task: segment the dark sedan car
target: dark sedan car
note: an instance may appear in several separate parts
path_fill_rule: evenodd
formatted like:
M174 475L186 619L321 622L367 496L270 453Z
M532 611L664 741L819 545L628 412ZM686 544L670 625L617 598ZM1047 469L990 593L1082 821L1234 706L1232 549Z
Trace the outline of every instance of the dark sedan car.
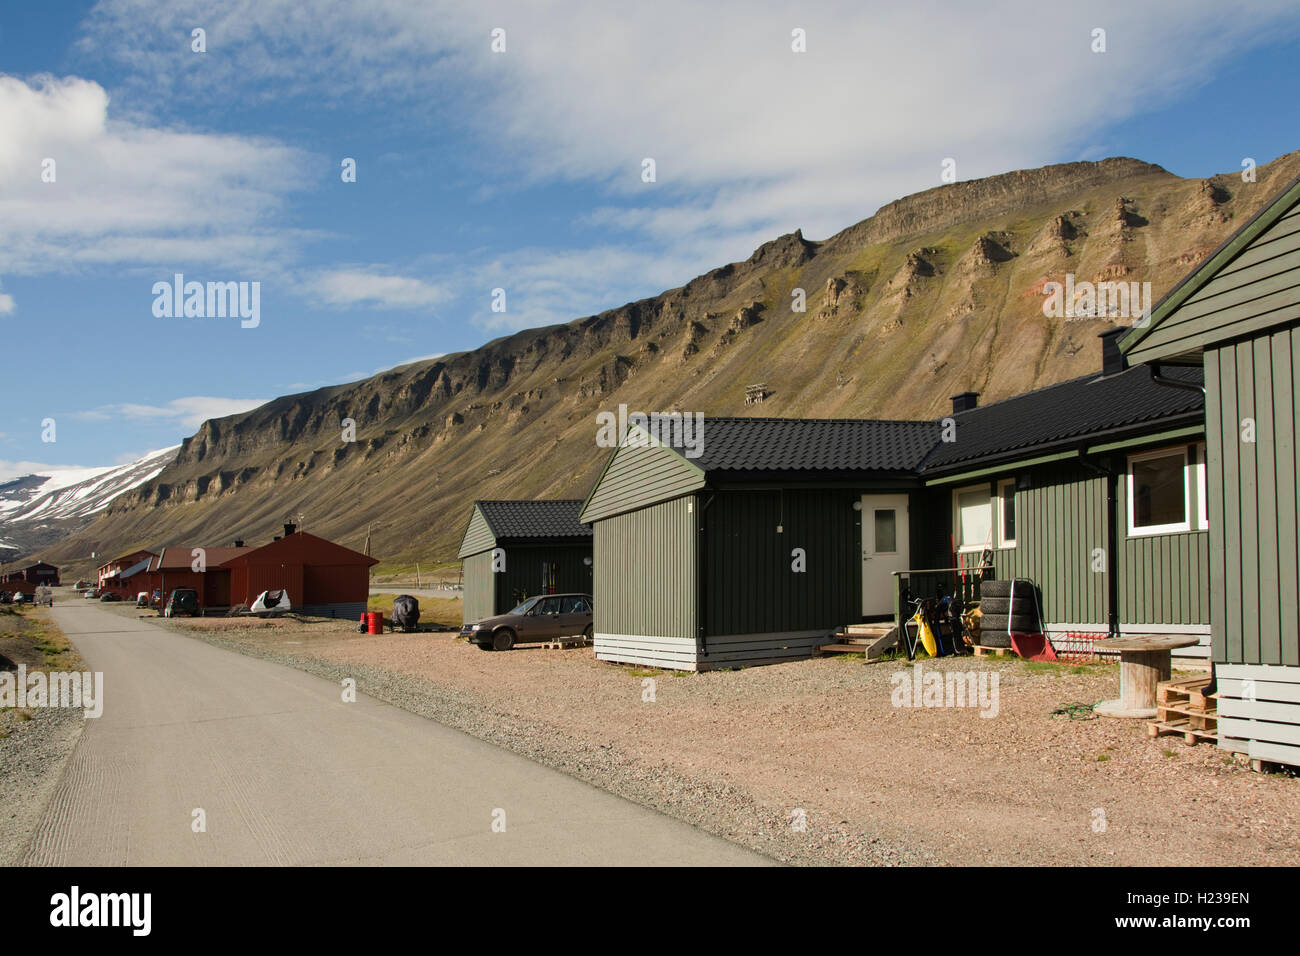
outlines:
M590 640L593 634L593 598L587 594L570 593L531 597L509 612L466 625L462 630L462 635L483 650L510 650L516 643L544 642L572 636L581 636Z

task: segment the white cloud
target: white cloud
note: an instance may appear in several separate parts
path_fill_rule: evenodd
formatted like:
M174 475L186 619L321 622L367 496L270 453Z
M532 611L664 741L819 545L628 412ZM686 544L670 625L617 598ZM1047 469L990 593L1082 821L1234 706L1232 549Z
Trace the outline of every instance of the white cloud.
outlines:
M73 269L84 264L135 265L166 269L199 263L216 263L228 268L266 269L267 260L284 255L295 235L272 224L286 193L299 186L299 172L309 160L299 151L259 138L199 133L156 127L111 116L109 94L95 82L76 77L38 76L29 81L0 74L0 211L6 238L0 249L0 270L31 274Z
M338 307L362 305L388 309L428 309L452 299L453 295L446 287L420 278L397 275L365 267L323 270L307 278L299 288L307 297L326 305Z
M240 399L200 396L190 396L174 399L162 406L133 403L119 403L103 405L96 408L74 413L74 417L94 421L111 421L117 419L125 419L138 422L150 422L179 426L192 431L208 420L246 412L265 403L267 399Z
M0 315L8 315L14 313L16 305L15 301L11 295L0 292Z
M1125 0L1096 0L1085 8L1015 0L968 5L884 4L842 0L801 7L747 0L661 0L653 4L465 4L444 0L382 0L358 6L326 0L263 0L215 12L201 0L100 0L83 29L82 52L127 67L123 96L144 105L298 99L345 109L379 98L408 114L454 127L483 176L480 193L567 181L593 186L593 209L574 211L575 222L614 230L616 238L605 249L523 249L452 265L445 274L420 279L364 266L323 274L318 302L386 308L433 308L449 289L506 286L519 309L502 316L475 310L478 321L503 328L565 320L620 303L620 290L674 285L722 262L743 258L761 242L799 227L818 240L872 213L881 203L940 184L940 162L953 156L961 180L1097 153L1108 126L1158 106L1208 80L1224 60L1256 45L1297 35L1300 10L1286 0L1179 0L1138 4ZM179 41L197 22L206 24L209 54L197 56ZM491 53L488 32L497 25L507 30L507 52ZM1092 53L1092 29L1106 28L1108 53ZM641 160L655 158L658 182L641 183ZM807 31L807 53L791 52L791 29Z

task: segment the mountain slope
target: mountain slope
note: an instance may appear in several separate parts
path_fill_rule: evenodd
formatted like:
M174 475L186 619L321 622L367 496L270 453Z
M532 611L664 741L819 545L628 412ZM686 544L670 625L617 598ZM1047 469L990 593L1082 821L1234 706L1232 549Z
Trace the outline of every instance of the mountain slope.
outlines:
M719 267L674 290L560 326L522 331L472 350L392 370L363 381L280 398L248 413L205 423L158 478L116 500L98 521L51 553L72 557L111 540L117 549L182 540L213 543L270 536L285 517L302 515L306 528L358 548L373 522L374 552L387 562L452 558L473 498L583 497L608 453L596 445L596 413L626 403L633 411L682 410L709 414L826 417L938 416L956 391L977 390L986 402L1089 372L1101 364L1096 336L1110 320L1049 319L1042 312L1044 284L1072 274L1079 280L1149 281L1157 298L1300 170L1300 152L1259 168L1257 183L1243 183L1237 175L1187 180L1131 158L1053 166L940 187L885 205L875 215L820 243L796 233L766 243L744 262ZM764 382L768 396L763 404L745 404L745 385ZM340 421L356 420L357 442L343 443ZM806 312L791 310L796 289L806 292Z

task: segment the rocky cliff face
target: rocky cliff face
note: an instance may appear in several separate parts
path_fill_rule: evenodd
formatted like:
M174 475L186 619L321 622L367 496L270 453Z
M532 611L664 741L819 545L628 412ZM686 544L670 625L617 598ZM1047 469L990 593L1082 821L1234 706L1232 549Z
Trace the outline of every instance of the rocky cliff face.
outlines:
M583 497L608 454L595 444L597 412L625 402L632 410L685 410L709 414L821 417L910 417L939 415L957 391L979 391L983 403L1091 371L1101 364L1096 334L1113 325L1109 319L1050 319L1043 315L1044 287L1070 273L1078 280L1149 282L1157 299L1300 170L1300 152L1259 168L1256 184L1231 176L1189 181L1132 158L1054 166L941 187L899 200L824 242L811 242L797 232L765 243L745 262L724 265L674 290L563 325L520 332L467 352L388 371L365 381L277 399L252 412L205 423L158 478L115 501L103 518L49 556L180 541L208 542L269 537L286 516L302 514L306 528L358 548L373 523L373 552L390 562L452 558L474 497ZM745 404L745 385L766 384L763 404ZM356 442L343 442L343 420L356 422Z

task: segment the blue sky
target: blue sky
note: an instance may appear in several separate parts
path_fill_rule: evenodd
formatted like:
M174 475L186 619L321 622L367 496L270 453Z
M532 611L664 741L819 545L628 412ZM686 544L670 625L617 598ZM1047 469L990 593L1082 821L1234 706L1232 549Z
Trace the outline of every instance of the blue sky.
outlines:
M940 4L677 2L643 4L374 2L105 0L99 3L9 4L0 16L0 318L8 414L0 421L0 478L53 466L110 464L180 441L206 417L239 411L274 396L354 379L417 358L468 349L520 328L570 320L675 286L793 228L823 239L905 194L939 185L942 159L954 157L961 180L1051 163L1129 154L1189 177L1237 170L1245 156L1263 163L1300 146L1300 8L1288 3L1088 3L1052 11L1037 3ZM153 285L178 273L190 280L260 282L260 320L155 317ZM357 182L340 180L343 158L356 159ZM506 289L506 313L490 310L496 287ZM656 182L641 181L644 158L656 160ZM792 30L806 31L806 53L792 50ZM44 419L56 420L56 442L42 442ZM192 29L204 29L206 52L193 51ZM1092 51L1095 28L1105 29L1105 53ZM44 160L55 160L55 181L42 182ZM505 51L491 49L495 28L505 30Z

